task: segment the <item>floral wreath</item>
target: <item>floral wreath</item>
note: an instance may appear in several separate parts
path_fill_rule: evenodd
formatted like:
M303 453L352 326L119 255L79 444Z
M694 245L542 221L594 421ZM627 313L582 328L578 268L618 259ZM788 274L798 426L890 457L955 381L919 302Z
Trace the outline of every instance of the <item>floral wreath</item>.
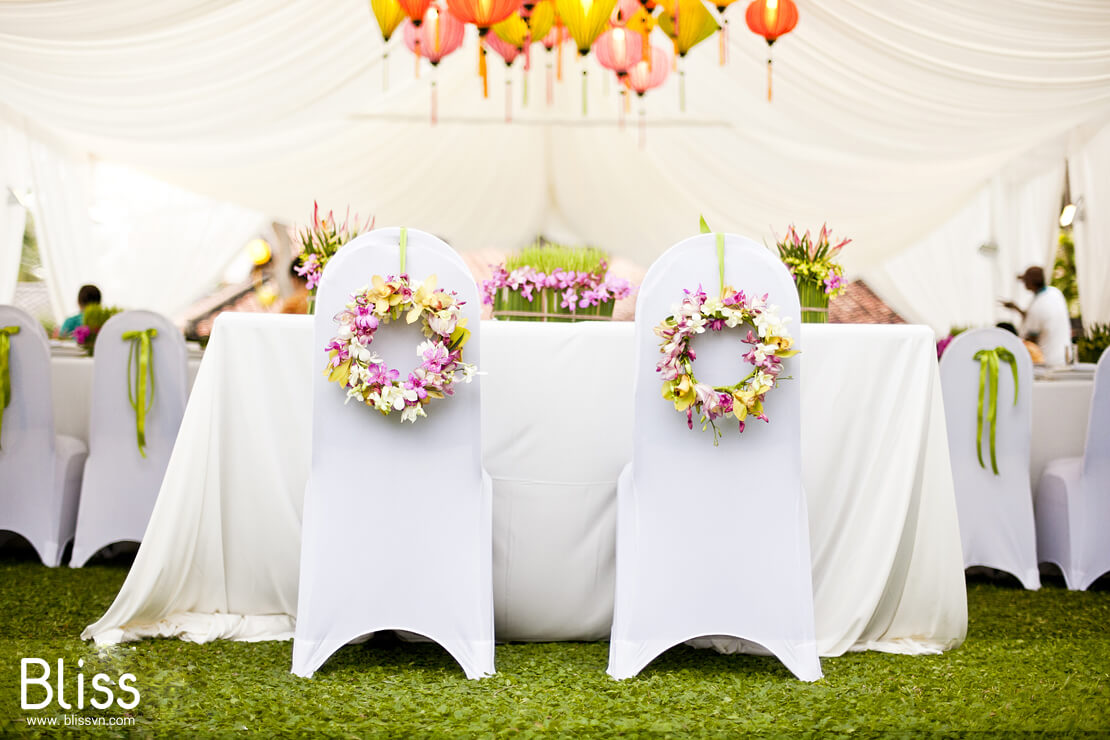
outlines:
M418 417L427 417L424 407L432 400L453 395L455 384L460 381L469 383L477 371L475 366L462 361L462 350L470 335L460 311L465 302L457 300L457 292L436 290L436 279L434 275L421 282L412 281L403 271L400 277L373 275L371 285L353 293L344 310L334 317L339 326L336 336L324 348L330 354L325 372L329 381L338 383L348 391L346 401L357 400L387 416L394 411L401 411L401 421L415 422ZM416 354L422 361L403 381L398 370L389 367L381 357L370 349L376 331L381 325L400 318L403 314L408 325L420 319L426 340L417 347Z
M779 317L776 306L767 305L767 295L752 298L728 286L722 288L721 298L709 298L700 285L696 292L684 291L683 303L653 330L661 340L660 350L663 355L656 368L663 377L662 396L673 403L675 410L686 414L688 427L693 430L693 416L698 413L704 432L708 426L713 428L715 447L723 434L716 424L716 420L731 413L738 421L741 434L748 415L769 422L764 410L765 395L775 386L783 367L782 360L798 353L785 325L788 320ZM713 387L699 382L693 372L693 362L696 358L690 347L691 338L709 329L715 331L736 327L748 322L755 326L758 337L749 329L743 341L751 348L741 357L752 365L752 371L734 385Z

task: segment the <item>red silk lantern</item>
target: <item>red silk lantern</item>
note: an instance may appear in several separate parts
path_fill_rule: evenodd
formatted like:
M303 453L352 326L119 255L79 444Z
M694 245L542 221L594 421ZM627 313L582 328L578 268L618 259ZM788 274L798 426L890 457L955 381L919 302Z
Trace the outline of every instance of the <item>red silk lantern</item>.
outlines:
M765 38L769 47L780 37L794 29L798 21L798 13L797 8L793 0L753 0L746 9L746 21L750 30ZM772 61L769 50L768 63L768 101L772 101Z
M488 98L488 79L486 63L486 47L481 41L486 37L491 26L506 19L521 7L522 0L447 0L448 9L458 20L475 25L478 29L480 38L479 49L479 70L483 83L483 96Z

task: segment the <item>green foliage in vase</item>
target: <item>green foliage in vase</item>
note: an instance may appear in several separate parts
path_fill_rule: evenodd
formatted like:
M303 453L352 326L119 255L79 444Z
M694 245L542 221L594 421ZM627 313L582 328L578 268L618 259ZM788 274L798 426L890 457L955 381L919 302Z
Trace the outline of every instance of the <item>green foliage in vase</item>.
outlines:
M1061 291L1067 301L1070 317L1075 318L1080 317L1080 310L1075 255L1075 248L1070 228L1060 231L1051 280L1051 284Z
M1077 340L1077 357L1080 362L1089 363L1097 363L1102 354L1110 344L1110 324L1093 324L1085 328L1083 335Z
M123 311L117 307L107 307L100 304L91 304L84 309L82 317L82 324L74 330L74 339L89 356L94 355L96 339L103 325L114 315Z

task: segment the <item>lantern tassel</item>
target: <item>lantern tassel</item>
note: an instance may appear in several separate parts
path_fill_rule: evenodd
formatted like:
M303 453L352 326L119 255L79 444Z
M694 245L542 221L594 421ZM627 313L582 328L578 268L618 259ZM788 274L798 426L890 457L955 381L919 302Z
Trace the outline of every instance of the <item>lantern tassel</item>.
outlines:
M529 76L526 71L522 76L522 106L528 106L529 100Z
M438 115L438 98L436 81L434 77L435 74L433 69L433 78L430 87L431 92L430 103L430 122L432 126L436 126Z
M420 75L420 61L421 57L419 37L418 37L414 44L414 79L419 79Z
M505 123L511 123L512 119L512 89L511 78L507 73L505 84L506 84L505 105Z
M623 87L620 91L620 98L618 106L618 130L623 131L625 127L625 110L627 103L627 98L626 91Z
M546 67L546 101L548 106L553 105L553 87L554 75L552 63L548 60Z
M685 114L686 108L685 79L685 73L684 69L679 69L679 96L680 112Z
M487 67L486 52L484 44L480 42L479 49L479 73L482 80L483 94L483 98L488 99L488 72Z
M587 70L584 68L582 72L582 114L585 118L587 114L587 93L588 89Z
M768 102L772 102L772 60L769 56L767 64L767 98Z
M720 30L718 34L719 40L719 65L723 67L726 63L727 35L728 29L728 19L724 19Z
M560 83L563 79L563 47L562 28L561 21L557 19L556 24L557 67L557 78Z
M388 69L388 50L383 52L382 56L383 80L383 91L388 91L388 84L389 80Z
M641 103L639 122L639 146L642 151L646 145L646 111L641 101Z

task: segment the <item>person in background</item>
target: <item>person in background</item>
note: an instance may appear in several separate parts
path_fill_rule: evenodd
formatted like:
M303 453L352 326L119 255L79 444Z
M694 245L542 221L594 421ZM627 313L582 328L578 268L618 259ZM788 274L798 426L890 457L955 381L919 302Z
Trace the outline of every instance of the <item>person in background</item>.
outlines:
M1027 339L1022 339L1023 344L1029 353L1034 364L1044 364L1044 354L1037 344ZM1015 335L1019 335L1017 329L1011 322L999 322L996 327L1007 331Z
M80 309L79 313L65 319L58 332L59 338L67 338L72 336L75 329L83 323L84 310L89 306L101 303L101 294L99 289L95 285L87 284L82 286L79 290L77 302Z
M1034 296L1028 308L1023 310L1011 301L1003 301L1002 305L1021 314L1023 318L1020 335L1038 344L1044 355L1044 365L1059 366L1066 364L1068 347L1071 343L1071 327L1066 299L1058 289L1045 283L1044 271L1041 267L1033 266L1017 277Z

